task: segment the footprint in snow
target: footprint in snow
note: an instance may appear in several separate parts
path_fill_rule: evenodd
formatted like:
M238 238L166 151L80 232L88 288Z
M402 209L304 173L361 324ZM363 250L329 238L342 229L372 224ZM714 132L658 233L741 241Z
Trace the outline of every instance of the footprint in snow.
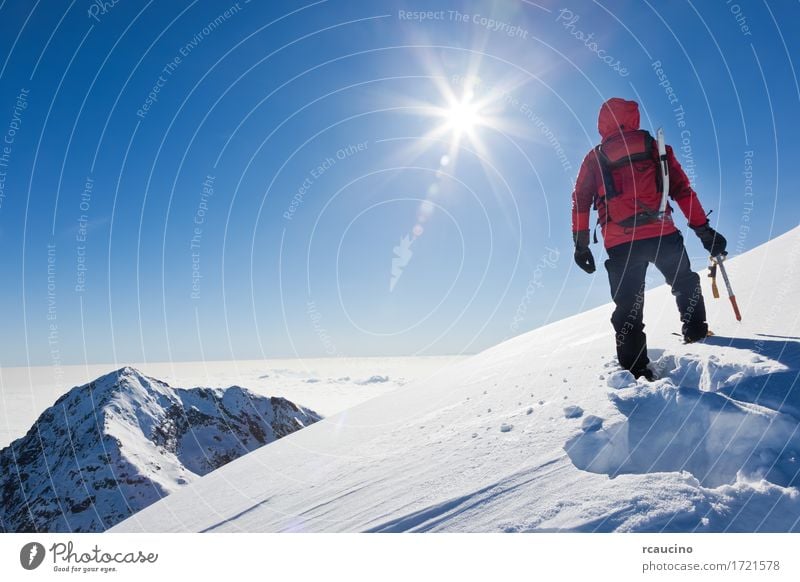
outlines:
M593 415L589 415L584 418L581 425L581 429L586 433L593 432L597 431L601 429L603 424L603 419Z
M713 392L694 387L664 384L636 390L627 390L613 393L611 401L625 419L604 427L602 419L586 416L582 424L583 432L570 438L563 447L577 469L609 475L689 472L704 487L713 488L734 483L741 478L757 481L763 480L782 487L798 487L800 483L797 459L800 448L800 433L797 417L780 411L754 408L747 403L739 402L722 393Z
M571 419L572 418L580 418L583 414L583 410L580 406L574 405L570 405L565 407L564 408L564 412L565 418Z
M620 370L610 374L607 380L607 384L610 388L617 389L622 389L627 388L636 384L636 379L630 371L626 370Z

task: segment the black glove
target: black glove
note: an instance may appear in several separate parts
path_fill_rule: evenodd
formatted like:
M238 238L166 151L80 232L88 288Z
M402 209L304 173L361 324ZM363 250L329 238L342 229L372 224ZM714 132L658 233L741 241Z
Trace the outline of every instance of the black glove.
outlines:
M596 270L594 258L589 246L589 239L590 241L589 230L585 231L573 232L573 238L575 245L574 259L578 266L587 273L592 273Z
M691 227L699 238L703 246L709 253L713 257L727 254L726 250L727 242L724 237L709 226L709 222L707 220L706 223L696 227Z

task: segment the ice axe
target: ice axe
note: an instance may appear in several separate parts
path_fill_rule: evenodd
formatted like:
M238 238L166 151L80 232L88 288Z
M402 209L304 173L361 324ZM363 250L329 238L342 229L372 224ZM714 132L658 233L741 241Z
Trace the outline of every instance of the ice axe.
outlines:
M709 268L709 276L712 280L712 293L715 298L719 298L719 292L716 283L716 271L718 267L722 275L733 310L737 321L741 321L742 319L734 293L726 270L723 263L725 256L724 254L720 254L714 257L711 257L711 264Z
M656 136L659 158L659 164L662 181L662 196L659 208L659 217L663 218L666 211L667 203L667 199L669 191L669 167L663 128L659 127L656 132L657 138Z

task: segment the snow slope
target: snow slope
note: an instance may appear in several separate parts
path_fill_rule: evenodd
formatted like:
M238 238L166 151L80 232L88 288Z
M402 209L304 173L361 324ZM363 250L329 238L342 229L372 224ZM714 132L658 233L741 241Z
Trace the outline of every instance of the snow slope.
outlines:
M0 452L0 532L72 532L102 531L150 504L240 456L319 420L319 415L284 399L262 397L236 386L225 389L198 388L180 389L143 375L133 368L126 367L71 390L43 413L26 435Z
M796 309L800 284L800 227L727 263L745 321L736 323L727 300L707 298L710 322L717 336L686 347L672 333L680 328L674 302L665 286L647 292L645 311L651 359L656 362L663 378L652 384L635 382L627 372L614 371L610 304L532 331L468 359L433 378L414 383L325 420L238 459L119 524L113 531L791 531L800 530L800 388L797 383L800 366L800 310Z

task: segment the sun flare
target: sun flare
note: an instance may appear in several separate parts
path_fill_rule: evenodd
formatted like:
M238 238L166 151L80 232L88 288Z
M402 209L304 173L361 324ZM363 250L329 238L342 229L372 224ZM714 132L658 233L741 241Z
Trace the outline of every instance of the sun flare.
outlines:
M479 75L480 58L475 55L459 74L447 74L437 63L437 58L421 52L421 60L435 91L422 98L409 96L404 99L400 108L411 114L428 118L431 122L430 128L400 155L403 159L415 158L430 148L443 146L447 148L442 159L447 159L448 172L455 173L459 157L463 154L468 154L473 162L478 162L486 171L492 164L492 152L487 143L500 138L512 138L520 135L520 123L512 123L508 116L509 110L515 101L514 92L524 85L526 80L515 76L496 78L492 76L483 77Z
M481 122L481 118L478 110L478 106L469 99L465 97L460 101L453 102L443 113L448 129L457 133L471 133Z

